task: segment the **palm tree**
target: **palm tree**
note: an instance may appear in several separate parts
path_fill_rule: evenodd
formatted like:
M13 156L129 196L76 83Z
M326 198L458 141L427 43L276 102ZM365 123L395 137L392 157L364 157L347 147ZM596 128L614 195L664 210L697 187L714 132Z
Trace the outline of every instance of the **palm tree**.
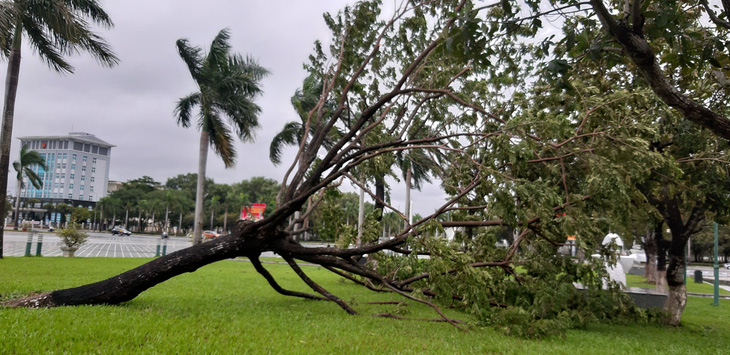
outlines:
M33 171L32 167L39 167L44 171L48 169L45 163L45 159L37 152L29 149L25 146L21 146L20 159L12 163L17 175L17 195L15 209L15 229L17 229L19 222L20 198L22 188L26 186L23 181L23 176L27 177L29 182L37 189L41 189L43 185L43 179L37 173Z
M245 142L254 140L254 129L258 127L258 114L261 108L253 101L262 91L259 86L259 81L268 74L267 70L257 64L253 59L230 53L229 31L225 29L220 31L213 41L206 56L199 47L191 47L186 39L181 39L176 42L179 54L187 66L192 77L200 90L180 99L175 110L178 125L188 128L191 124L191 112L195 106L199 106L198 125L201 129L194 223L194 244L201 243L205 173L209 144L228 168L235 164L236 152L234 148L231 128L222 119L227 117L238 138Z
M0 6L0 52L9 58L5 87L4 105L0 138L0 201L5 201L10 159L10 152L15 103L20 69L22 36L24 32L30 45L43 60L47 62L50 68L58 72L71 73L75 69L62 57L82 51L87 51L103 65L111 67L119 61L105 41L91 30L92 23L109 28L113 26L112 21L96 0L66 0L62 1L36 0L34 1L3 1ZM0 227L0 258L2 258L4 230ZM3 207L0 215L6 215Z
M411 198L410 196L412 187L420 191L423 182L431 182L431 178L429 172L437 169L438 165L422 150L410 150L404 153L396 154L396 163L400 168L403 173L403 177L405 181L406 189L406 198L405 214L408 220L404 221L404 229L411 223Z
M107 224L106 229L113 229L116 225L116 213L121 210L123 206L123 202L117 198L112 196L107 196L102 198L97 202L97 206L101 208L103 214L105 211L107 214L111 213L112 217L111 228Z

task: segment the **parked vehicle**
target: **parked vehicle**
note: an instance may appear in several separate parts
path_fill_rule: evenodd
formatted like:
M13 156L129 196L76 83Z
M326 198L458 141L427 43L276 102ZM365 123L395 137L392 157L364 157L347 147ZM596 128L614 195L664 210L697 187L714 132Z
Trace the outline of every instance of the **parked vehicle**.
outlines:
M221 234L211 230L207 230L202 232L202 234L204 238L209 239L217 238L217 237L221 236Z
M730 270L730 263L725 263L724 266L726 269Z
M118 227L116 227L111 230L111 234L114 235L124 235L128 236L132 234L132 232L124 228Z

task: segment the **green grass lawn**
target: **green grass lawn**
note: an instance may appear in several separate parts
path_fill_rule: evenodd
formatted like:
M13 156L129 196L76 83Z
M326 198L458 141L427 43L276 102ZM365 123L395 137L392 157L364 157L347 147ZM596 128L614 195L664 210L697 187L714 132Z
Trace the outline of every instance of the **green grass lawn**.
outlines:
M713 294L714 292L714 286L710 284L702 283L695 283L693 277L688 277L686 286L688 292L698 293ZM647 279L645 277L638 275L627 274L627 286L632 287L636 287L653 289L657 288L655 284L647 283ZM720 287L719 292L720 295L730 295L730 291L725 290Z
M341 279L320 268L303 266L304 270L325 287L352 304L361 316L349 316L333 303L306 300L282 296L274 292L247 261L227 260L204 267L194 273L182 275L145 292L134 300L119 306L90 306L47 309L0 309L0 354L33 353L305 353L317 354L389 353L480 354L489 353L550 354L639 353L714 354L726 353L730 342L730 301L721 300L720 308L711 306L711 299L691 298L685 311L682 327L674 328L649 325L592 325L588 329L570 331L563 337L529 340L506 336L494 328L473 326L465 333L447 324L371 317L374 313L395 312L396 306L364 304L370 301L403 300L394 295L374 293ZM149 259L105 258L6 258L0 260L0 298L32 292L75 286L107 277L141 264ZM286 265L265 264L284 287L304 291L306 287ZM408 301L407 317L437 317L428 307ZM448 315L469 321L469 317L451 310Z

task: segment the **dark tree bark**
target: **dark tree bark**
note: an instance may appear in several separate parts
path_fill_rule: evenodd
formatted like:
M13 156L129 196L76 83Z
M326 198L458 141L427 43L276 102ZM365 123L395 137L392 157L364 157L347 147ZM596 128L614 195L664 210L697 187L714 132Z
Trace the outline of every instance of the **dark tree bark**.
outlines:
M643 245L646 257L645 272L645 277L647 278L647 282L655 284L657 283L657 264L658 246L657 242L655 238L656 233L654 229L646 231L644 245ZM661 226L658 227L661 229Z
M7 196L7 189L10 161L10 153L15 104L17 93L19 75L21 59L21 36L22 26L17 24L15 30L13 41L13 47L9 53L8 60L9 60L5 85L5 91L2 123L2 127L0 131L0 203L0 216L5 217L7 213L5 203ZM3 258L4 238L4 223L0 223L0 259Z
M626 54L637 67L655 94L666 104L680 112L684 118L707 128L719 136L730 140L730 119L718 113L711 110L682 93L671 83L659 64L656 57L643 33L643 21L638 21L631 26L628 22L616 20L604 5L603 0L591 0L592 6L608 33L621 44ZM642 14L635 13L634 17L643 18Z

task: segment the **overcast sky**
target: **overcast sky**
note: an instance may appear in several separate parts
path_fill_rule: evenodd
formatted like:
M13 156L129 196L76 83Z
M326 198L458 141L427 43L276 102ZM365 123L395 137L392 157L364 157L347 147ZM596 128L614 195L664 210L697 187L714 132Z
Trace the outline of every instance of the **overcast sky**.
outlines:
M237 143L238 161L233 169L225 169L221 160L210 150L206 175L219 183L233 183L256 176L264 176L281 181L294 150L285 155L282 166L275 167L268 158L268 147L272 138L286 122L298 119L290 104L290 98L307 74L302 67L311 52L314 40L329 41L329 32L322 19L323 12L336 12L348 2L340 0L295 1L173 0L109 0L101 2L115 24L114 29L97 31L107 40L121 60L120 65L111 69L100 66L87 54L69 58L76 69L74 74L61 75L50 70L28 47L24 47L15 115L13 137L41 135L64 135L74 131L88 132L116 146L112 149L110 180L125 181L147 175L162 183L175 175L197 171L199 133L196 127L182 128L177 126L173 113L176 100L197 90L186 67L176 52L175 41L180 38L188 38L191 44L207 49L215 35L223 28L230 28L233 51L253 57L272 74L262 81L264 94L257 102L263 108L259 120L261 126L255 143ZM414 212L425 215L432 212L444 200L438 186L427 186L421 192L413 191ZM404 186L391 184L391 198L394 206L404 208ZM19 141L14 137L12 144L11 161L17 160ZM8 188L11 194L15 193L15 179L11 176ZM7 63L5 59L1 69L3 82Z

